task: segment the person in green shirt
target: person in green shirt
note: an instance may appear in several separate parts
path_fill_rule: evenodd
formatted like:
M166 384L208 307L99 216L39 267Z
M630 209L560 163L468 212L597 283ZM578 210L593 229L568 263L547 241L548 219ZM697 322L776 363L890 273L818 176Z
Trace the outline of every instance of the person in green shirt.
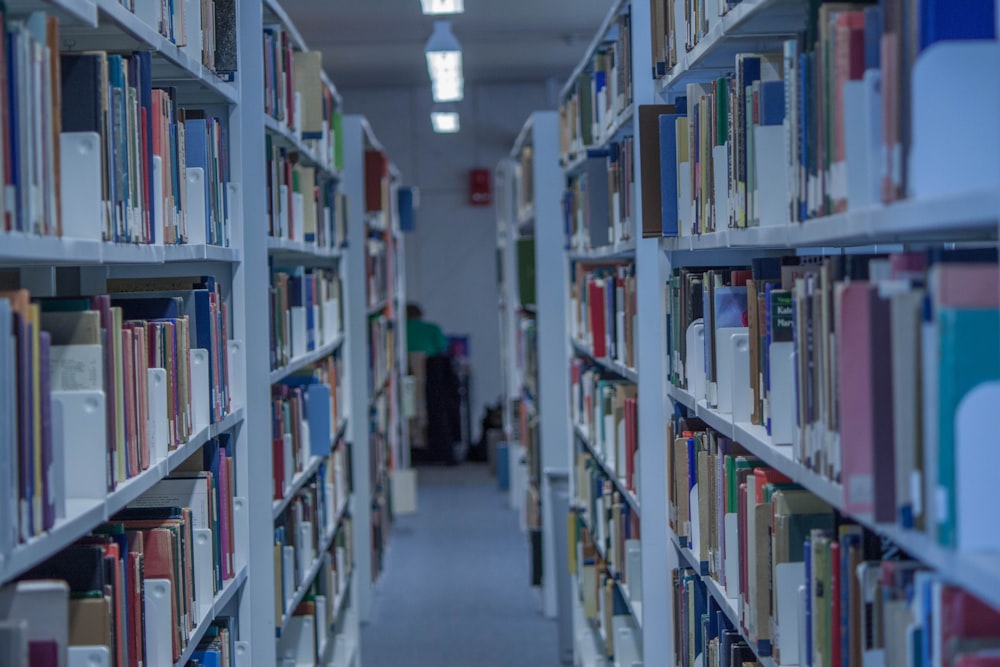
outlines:
M423 319L422 309L414 303L408 303L407 308L407 317L406 332L408 353L418 352L431 356L448 353L448 342L441 329L438 325Z

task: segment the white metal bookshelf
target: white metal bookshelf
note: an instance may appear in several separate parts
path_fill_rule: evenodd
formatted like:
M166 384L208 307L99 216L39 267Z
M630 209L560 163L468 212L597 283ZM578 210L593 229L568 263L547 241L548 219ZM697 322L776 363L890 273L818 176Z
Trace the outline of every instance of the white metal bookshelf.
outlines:
M932 198L900 200L795 223L733 229L640 242L640 249L658 244L657 263L664 281L672 268L685 265L742 264L755 253L767 255L779 250L802 253L835 254L857 248L877 252L954 244L996 248L1000 210L1000 183L993 187ZM877 523L871 515L846 512L843 487L794 459L791 445L775 445L764 427L734 419L732 414L718 411L683 389L671 385L664 369L656 380L660 395L683 407L714 430L742 445L763 463L785 475L841 513L887 540L949 581L972 592L988 604L1000 609L1000 558L995 554L958 552L942 547L925 533L890 523ZM683 94L685 83L707 80L732 69L737 53L774 51L787 36L803 29L805 4L786 0L743 0L718 21L692 49L678 53L678 64L654 83L655 93L647 102L671 101ZM709 595L715 599L734 627L741 628L740 604L709 574L708 562L701 561L669 528L668 570L679 563L699 574ZM662 322L666 314L662 298L639 309L643 320ZM633 3L633 26L648 27L648 9L638 1ZM778 667L772 656L757 654L764 667ZM669 410L651 424L662 432ZM644 372L651 357L640 353L639 362ZM650 421L640 406L641 429ZM664 340L662 324L653 329ZM636 8L644 14L645 26L637 17ZM644 324L640 347L647 330ZM756 642L747 642L756 651Z
M354 473L354 520L355 570L352 588L357 599L353 617L363 623L369 621L373 610L374 588L378 573L373 562L373 506L386 491L372 486L373 452L371 446L373 436L380 435L397 446L393 454L397 469L408 466L408 451L404 454L405 444L400 403L402 376L399 369L405 369L405 323L399 319L405 300L405 275L402 264L403 242L399 231L399 217L395 197L402 177L395 165L389 162L388 204L388 209L374 213L367 211L365 155L368 150L386 151L363 116L347 115L343 119L345 166L342 185L348 198L349 243L345 250L346 270L350 284L362 286L346 292L347 342L345 347L350 379L348 398L356 417L349 426L349 440L354 443L352 462ZM395 269L394 282L388 285L388 295L369 306L366 269L369 236L374 229L389 245L386 256L394 253ZM370 341L368 329L370 317L382 312L392 312L396 354L390 372L379 378L370 377ZM391 390L393 422L389 427L393 433L376 433L372 428L372 410L374 403L387 390ZM388 469L376 471L386 486ZM348 652L356 656L361 648L355 643Z
M285 621L274 617L273 555L274 522L294 495L319 469L322 458L311 459L280 502L272 500L273 472L270 457L270 385L345 348L345 333L275 371L268 368L269 320L267 309L258 307L267 294L269 258L287 266L334 266L346 250L267 236L263 139L266 132L329 178L337 179L341 174L287 127L267 117L256 101L263 99L262 32L265 16L288 27L299 50L306 47L285 13L275 0L239 2L237 33L239 69L232 81L219 77L116 0L16 0L6 4L5 15L14 18L40 9L58 17L63 51L112 50L147 50L152 52L154 85L173 85L182 105L209 108L228 124L230 179L230 242L227 247L201 244L172 245L162 244L138 245L0 232L0 271L30 271L35 277L47 267L85 267L89 281L118 277L157 277L211 274L224 285L231 321L230 353L241 370L230 382L247 381L236 392L230 413L193 433L188 440L103 497L91 500L68 498L64 515L52 528L0 555L0 583L7 583L65 548L146 493L212 439L226 433L233 434L237 490L234 501L236 571L202 612L176 666L184 667L215 618L236 615L240 621L235 664L243 667L275 665L275 632ZM321 664L342 667L360 664L359 616L354 592L362 588L351 580L335 602L337 632L320 641ZM351 425L367 420L367 402L347 404L361 406L355 414L348 408L331 443L332 450L348 446ZM329 546L360 504L347 497L340 504L320 546ZM321 548L294 599L302 600L327 561ZM367 543L357 539L357 561L367 561ZM324 74L323 81L340 104L336 89ZM355 460L356 477L366 478L365 469ZM353 319L364 320L363 304ZM352 377L348 370L345 391Z

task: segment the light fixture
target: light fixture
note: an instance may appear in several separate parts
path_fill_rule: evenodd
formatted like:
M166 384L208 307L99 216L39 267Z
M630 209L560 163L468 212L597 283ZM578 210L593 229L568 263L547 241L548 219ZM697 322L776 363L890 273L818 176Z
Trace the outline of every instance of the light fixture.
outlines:
M455 14L464 13L464 0L421 0L423 14L428 15L434 15Z
M428 69L432 84L433 98L435 102L454 102L462 100L464 96L464 83L461 46L451 30L451 21L436 20L434 30L425 47L425 51Z
M447 134L456 133L460 130L460 117L458 112L454 111L432 111L430 115L433 129L435 133Z

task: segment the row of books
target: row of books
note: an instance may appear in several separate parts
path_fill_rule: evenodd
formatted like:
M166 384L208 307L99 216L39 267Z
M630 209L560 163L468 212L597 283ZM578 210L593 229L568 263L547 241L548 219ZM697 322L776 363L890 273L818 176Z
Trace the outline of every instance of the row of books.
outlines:
M584 454L578 460L575 472L578 481L576 504L569 515L569 570L576 578L576 594L581 602L583 617L600 639L601 653L616 660L616 664L632 664L639 660L641 636L638 627L640 620L633 617L626 595L632 595L631 604L641 603L641 557L638 518L611 488L609 480L602 483L595 463Z
M265 113L285 126L311 150L324 166L339 169L343 161L342 132L342 116L332 90L323 81L322 51L295 51L291 35L282 26L268 25L263 29L264 57Z
M594 452L627 490L638 496L638 477L637 472L639 463L638 432L637 386L626 380L612 377L600 368L578 357L571 360L571 382L570 386L571 416L573 423L587 440Z
M317 474L314 482L300 489L275 523L274 532L274 553L275 617L279 629L296 611L291 605L301 591L314 589L317 575L329 576L329 570L349 570L350 554L339 551L350 544L351 522L346 516L336 523L340 507L335 506L336 492L330 488L325 473ZM347 585L345 581L333 589L342 590Z
M906 198L915 192L910 177L915 130L911 100L912 75L922 53L935 42L991 39L995 37L994 3L978 0L953 24L920 12L939 4L937 0L923 0L916 8L898 9L894 3L814 3L809 5L801 33L773 53L743 53L736 55L731 72L706 83L689 83L674 107L661 107L659 131L663 234L668 236L706 233L720 229L787 224Z
M626 9L611 26L603 43L597 46L588 64L574 81L568 94L560 106L560 155L564 164L572 162L575 157L590 148L600 145L621 115L630 108L633 99L632 84L632 54L631 17L630 10Z
M314 368L303 371L272 386L272 430L274 485L274 500L281 500L290 492L295 476L303 472L314 457L328 460L335 445L344 411L343 360L339 355L333 355L316 364ZM342 472L343 465L333 467Z
M337 187L337 182L323 175L322 170L303 164L299 161L300 154L281 145L270 134L264 138L267 163L268 232L271 237L297 241L323 248L339 248L345 246L347 239L347 198Z
M225 437L210 441L169 477L159 481L147 493L89 535L22 575L19 581L0 589L2 624L11 643L3 645L23 657L27 645L30 662L7 661L3 664L61 664L68 647L104 647L110 658L107 664L122 667L141 664L171 664L176 662L224 585L236 576L236 548L232 500L236 491L232 441ZM230 640L217 632L193 653L193 659L201 661L204 653L216 650L212 644ZM220 630L228 624L220 618Z
M691 570L675 574L675 607L686 620L677 639L682 664L692 664L699 653L713 649L702 637L707 586L717 608L724 603L739 622L735 629L726 621L721 632L710 631L708 635L746 643L756 656L774 656L776 663L835 667L862 664L918 665L993 664L976 662L1000 648L1000 614L967 592L945 583L942 576L909 559L894 546L844 518L823 501L750 454L738 444L687 418L675 426L681 433L671 444L670 519L682 556ZM915 635L924 639L912 644Z
M230 410L227 312L217 285L209 278L179 278L144 281L110 280L107 287L114 293L92 297L36 299L26 290L0 293L0 356L7 371L0 382L0 454L5 478L0 551L51 529L64 513L68 498L99 498L154 465L211 423L222 419ZM71 432L63 424L63 416L76 414L84 400L89 427ZM86 462L94 475L76 484L74 465Z
M960 406L990 400L990 390L1000 379L1000 284L995 250L800 259L757 260L750 270L682 270L672 281L670 317L673 381L683 380L691 393L739 421L761 424L775 445L792 445L792 456L803 468L842 485L844 510L923 531L942 545L963 549L995 548L995 537L980 530L983 518L980 500L990 494L990 482L977 474L985 449L975 420L983 418L977 410ZM745 335L750 377L742 380L734 374L740 355L731 348ZM705 345L691 344L703 330Z
M708 667L760 667L761 663L750 645L733 624L717 599L712 597L705 582L694 568L682 567L671 572L671 599L675 623L673 633L675 651L673 664L683 667L694 667L699 664Z
M342 597L348 594L348 584L351 572L349 531L342 531L326 557L329 562L322 570L313 587L287 620L277 644L277 659L279 665L312 665L319 664L329 642L334 640L332 636L338 626L338 614Z
M178 107L174 89L154 87L151 52L109 53L100 51L59 56L58 19L36 11L28 20L8 22L3 31L10 50L0 54L0 64L10 83L0 102L3 112L0 124L0 141L4 148L0 177L5 186L0 197L6 231L132 243L205 243L228 246L230 215L228 197L229 168L227 126L201 109ZM33 110L48 109L43 122L34 122Z
M570 287L570 302L571 306L570 333L573 339L583 344L596 359L607 359L630 368L635 367L635 339L637 317L635 265L631 262L580 262L573 264L573 281Z
M133 0L118 0L130 11L193 59L217 75L230 78L237 70L236 35L237 29L236 0L198 0L192 3L179 2L159 3L137 2Z
M370 317L368 321L369 347L369 355L368 366L371 395L384 391L396 366L396 342L395 321L381 312Z
M342 306L341 281L337 271L324 269L299 267L292 269L277 269L272 272L269 296L272 326L271 333L271 370L282 368L294 360L335 341L342 332Z
M655 79L661 78L668 74L678 63L680 55L692 49L703 40L729 11L743 0L723 0L713 3L702 0L650 0L650 10L652 37L652 74Z

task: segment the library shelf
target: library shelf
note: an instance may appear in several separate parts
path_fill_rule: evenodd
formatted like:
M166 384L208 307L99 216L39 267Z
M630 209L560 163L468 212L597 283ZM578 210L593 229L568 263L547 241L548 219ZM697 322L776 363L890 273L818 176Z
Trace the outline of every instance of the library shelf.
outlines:
M617 114L611 125L603 128L600 135L591 146L583 147L563 162L563 170L568 175L574 175L581 171L587 160L591 157L590 152L598 153L606 149L608 145L633 134L633 119L635 104L630 104Z
M8 16L16 16L26 14L38 10L42 10L59 18L62 25L79 25L93 28L97 26L97 8L92 0L10 0L5 3Z
M348 500L337 510L333 528L325 533L319 546L316 550L316 556L310 566L306 571L294 595L289 603L285 605L278 632L279 637L286 627L290 612L294 611L303 600L312 586L313 582L323 567L326 561L325 557L340 529L342 521L349 511L350 501Z
M926 200L905 200L888 205L880 205L797 223L739 229L726 229L699 235L662 238L660 247L669 252L733 249L787 249L832 246L870 245L878 243L964 241L984 241L997 239L997 223L1000 218L1000 190L991 189L963 193Z
M196 59L161 35L157 30L116 0L91 0L97 9L98 19L97 28L79 28L72 25L61 28L61 37L64 45L70 45L69 51L106 50L148 50L154 53L154 75L160 83L172 82L181 89L194 91L205 101L223 102L235 105L240 101L237 87L206 68Z
M341 617L346 609L345 602L349 599L352 577L348 574L344 589L335 599L333 607L334 609L334 619L327 619L331 624L335 624ZM337 633L327 632L322 643L319 647L317 654L321 658L318 664L325 665L329 664L331 656L329 654L330 649L334 647L336 643L335 638Z
M572 261L596 261L608 259L623 259L635 256L636 244L635 238L621 241L613 245L604 246L587 250L569 250L569 259Z
M987 603L1000 608L1000 555L993 553L964 553L941 546L926 534L897 525L875 522L870 514L851 513L844 510L843 487L805 467L792 458L792 445L774 445L763 427L743 422L734 422L731 414L722 413L707 407L703 401L696 401L688 392L671 386L667 391L672 399L689 406L694 402L696 415L714 429L742 445L769 466L782 473L861 525L893 542L912 557L926 564L954 584L971 591Z
M307 462L301 471L295 474L289 487L283 494L283 498L273 501L272 508L272 516L275 520L282 514L296 494L308 481L316 475L320 466L326 459L325 457L316 456L312 456Z
M268 251L270 256L289 260L300 261L312 259L317 260L323 260L339 258L342 256L342 248L323 248L307 242L275 237L268 237L267 241Z
M592 360L603 368L633 383L638 383L638 372L622 363L608 358L595 356L591 347L576 339L571 339L574 352Z
M343 333L339 333L335 339L304 355L293 359L286 365L270 372L270 384L274 384L286 378L296 372L334 353L343 345L345 338Z
M236 248L202 244L180 244L176 245L116 243L66 237L46 236L14 232L0 232L0 265L40 264L70 266L110 264L158 264L202 261L226 263L240 263L242 253Z
M323 160L311 147L283 122L265 114L264 118L265 130L278 140L279 145L299 153L305 165L317 168L324 175L336 178L340 177L339 172L332 166Z
M681 546L677 536L671 531L669 535L671 542L685 565L697 572L709 595L714 598L734 628L741 628L738 598L729 597L720 583L707 572L707 562L699 561L689 548ZM771 655L762 655L753 642L746 642L754 652L762 667L779 667Z
M198 623L189 640L186 647L179 660L174 663L175 667L185 667L188 663L201 640L214 620L219 617L227 606L246 582L248 577L248 567L244 565L234 577L225 582L223 588L216 596L210 609Z
M791 36L805 24L805 5L797 0L744 0L732 8L689 50L678 53L678 62L666 75L655 82L656 92L665 95L677 86L691 81L704 80L706 71L724 72L732 69L733 59L737 53L752 51L763 51L770 45L778 44L787 36Z
M305 42L297 28L291 20L284 9L277 0L264 0L263 5L264 25L279 24L289 35L295 48L299 51L307 51L308 49Z
M134 501L167 476L212 438L233 428L244 420L244 408L239 408L219 422L205 427L179 447L138 475L117 485L116 489L103 499L66 499L66 517L58 520L52 529L15 547L7 556L0 571L0 581L10 580L58 553Z
M574 424L574 433L579 440L590 454L596 460L607 477L612 480L615 487L622 496L627 502L636 512L641 514L641 510L638 497L631 491L626 486L624 482L612 468L608 464L606 460L594 446L589 436L588 429L580 424Z
M372 316L380 314L386 309L389 303L389 299L382 299L367 307L367 312L369 316Z

